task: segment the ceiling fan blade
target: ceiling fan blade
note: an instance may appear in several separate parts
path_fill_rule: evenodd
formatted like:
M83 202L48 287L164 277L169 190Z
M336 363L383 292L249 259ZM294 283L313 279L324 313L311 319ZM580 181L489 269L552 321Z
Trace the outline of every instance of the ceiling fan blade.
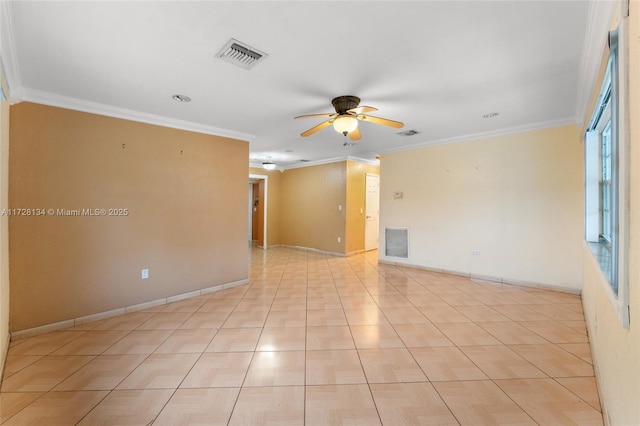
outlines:
M361 135L359 129L357 128L347 134L351 140L359 140L361 139Z
M354 108L347 111L349 113L361 114L367 112L378 111L378 109L374 107L368 106L361 106Z
M302 133L300 135L304 137L309 136L331 125L333 121L334 120L328 120L326 121L321 123L313 127Z
M370 122L396 128L401 128L405 125L401 122L396 121L383 118L365 115L359 114L357 117L357 119L364 121Z
M303 115L294 117L294 119L304 118L323 117L329 117L334 116L337 114L335 113L319 113L321 114L317 114Z

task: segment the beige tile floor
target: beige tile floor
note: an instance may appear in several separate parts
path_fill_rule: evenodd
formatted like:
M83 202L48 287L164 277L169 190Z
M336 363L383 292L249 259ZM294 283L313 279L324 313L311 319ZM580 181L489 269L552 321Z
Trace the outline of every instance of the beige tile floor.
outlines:
M250 249L250 284L148 310L11 342L0 394L0 423L8 425L302 425L505 424L580 425L603 424L580 297L529 288L493 284L456 276L377 264L377 251L342 259L288 248Z

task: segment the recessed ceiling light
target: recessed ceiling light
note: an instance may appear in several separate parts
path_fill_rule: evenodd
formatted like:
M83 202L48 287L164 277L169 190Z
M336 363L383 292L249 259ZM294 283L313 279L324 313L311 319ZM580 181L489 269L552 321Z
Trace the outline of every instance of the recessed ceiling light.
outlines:
M491 112L493 113L488 113L483 115L482 117L485 118L491 118L495 117L499 115L499 113L495 112Z
M185 95L177 94L176 94L172 96L172 99L178 102L190 102L191 100L191 98Z

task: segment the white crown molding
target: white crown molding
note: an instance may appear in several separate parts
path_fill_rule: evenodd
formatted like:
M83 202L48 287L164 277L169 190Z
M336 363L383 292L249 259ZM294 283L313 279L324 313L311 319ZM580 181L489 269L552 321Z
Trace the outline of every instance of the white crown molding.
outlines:
M379 151L378 154L387 154L397 152L413 150L434 146L463 142L518 133L568 125L575 125L577 120L573 117L566 117L566 118L517 126L470 134L463 135L435 140L425 141L411 145ZM283 170L299 168L332 163L349 160L360 162L367 164L379 166L381 161L349 156L345 156L296 164L282 167ZM255 167L262 167L260 165Z
M588 107L595 89L601 64L602 58L607 41L607 37L615 8L616 1L591 1L590 5L581 58L580 73L578 80L577 95L575 114L576 124L581 125L585 121Z
M320 160L306 162L285 166L282 167L283 170L302 168L307 167L333 163L345 161L354 161L372 165L379 165L379 161L375 160L371 160L358 157L348 156L344 156L342 157L337 157Z
M11 104L27 101L52 106L134 121L166 127L225 137L247 141L253 140L256 136L248 134L192 122L151 114L73 98L27 88L23 87L21 79L15 46L13 15L11 8L11 1L5 0L0 0L0 64L8 90L7 96Z
M256 136L248 134L188 121L152 114L145 113L137 111L59 95L30 89L24 89L23 92L22 100L35 103L74 110L116 118L183 130L247 141L253 140Z
M2 65L2 70L8 90L5 94L11 104L13 104L21 101L22 89L22 85L15 46L13 15L11 8L11 2L7 0L0 0L0 42L1 56L0 61Z
M359 157L349 156L342 157L336 157L327 159L312 161L304 162L288 165L281 166L277 166L275 170L278 170L282 172L289 169L294 169L333 163L337 162L348 161L354 161L375 166L379 166L380 164L379 160L372 160ZM263 168L262 163L251 161L250 160L249 167L254 168Z
M454 143L471 141L481 139L500 136L544 129L545 128L558 127L571 124L575 125L576 122L574 117L567 117L567 118L523 125L489 131L470 134L436 140L426 141L412 145L389 149L380 151L380 154L385 154L404 151L419 149L437 145L441 145Z
M354 161L366 164L375 166L379 166L381 161L377 160L372 160L359 157L347 156L347 160Z

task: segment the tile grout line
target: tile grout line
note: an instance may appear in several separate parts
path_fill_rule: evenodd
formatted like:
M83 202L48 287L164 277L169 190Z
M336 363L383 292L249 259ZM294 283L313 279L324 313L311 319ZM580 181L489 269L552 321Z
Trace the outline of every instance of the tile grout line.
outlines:
M230 411L228 420L227 425L231 422L241 396L242 392L245 387L246 380L254 360L256 359L256 354L261 337L270 311L270 308L264 321L260 332L253 350L251 353L251 358L249 361L247 368L245 372L236 397L233 405ZM255 283L255 281L251 282L249 287L240 300L236 306L243 300L245 300L246 294L251 288ZM269 258L265 263L261 270L264 270L267 266L271 258ZM284 275L284 270L280 277L278 283L278 289L282 280L282 276ZM271 308L273 305L273 299L270 306ZM287 259L287 263L290 256L290 253ZM226 318L228 319L231 314ZM223 327L224 323L220 326ZM233 312L231 313L235 312L235 308Z
M264 334L267 322L273 311L279 292L283 290L282 297L294 296L296 287L294 281L298 279L299 268L295 266L297 262L304 262L306 279L305 288L305 307L304 354L304 368L303 384L304 392L303 417L306 423L307 406L306 389L313 386L308 384L307 369L307 356L309 352L307 344L309 328L309 308L308 304L310 296L310 281L312 276L320 282L323 278L324 264L331 277L333 290L336 294L340 303L341 310L350 334L351 340L357 354L360 367L362 371L380 422L382 422L382 412L373 394L372 384L366 374L360 353L354 338L352 321L348 320L345 313L345 304L346 298L353 297L360 291L365 291L368 298L372 299L382 318L391 326L396 336L402 344L402 348L409 352L411 358L427 380L423 381L402 380L397 383L403 385L410 383L429 383L451 415L460 422L435 385L441 382L432 382L424 369L417 360L409 347L396 328L405 322L399 322L391 310L400 308L394 308L395 296L401 296L409 302L413 309L416 309L429 325L433 326L448 338L438 325L450 322L445 320L435 324L424 312L425 308L418 307L412 299L412 285L403 285L403 279L413 282L426 290L430 294L436 294L425 278L418 277L417 274L408 274L400 267L374 267L365 254L358 255L348 259L342 260L329 259L326 255L322 255L321 261L322 265L318 265L319 260L314 257L310 258L309 253L305 254L304 259L300 256L294 256L294 251L286 251L286 263L282 267L282 258L271 256L267 260L263 260L260 270L264 271L272 260L276 260L276 269L279 273L279 280L275 291L271 296L268 310L261 327L258 338L251 354L251 358L232 408L229 414L227 423L230 422L240 397L241 392L245 387L245 382L251 365L256 354L260 340ZM536 346L535 344L519 343L512 345L506 344L503 339L508 337L498 338L497 328L490 327L490 323L501 323L508 322L523 328L546 342L538 345L548 345L585 364L590 364L593 370L593 363L589 362L578 355L582 351L578 346L574 349L565 345L573 343L567 339L568 343L554 343L549 339L565 341L561 338L555 339L553 330L541 334L542 328L537 332L530 328L532 324L528 326L523 324L531 321L516 321L509 317L509 321L488 321L481 315L482 309L478 309L479 315L472 315L479 320L475 321L458 310L463 306L475 306L460 304L451 305L450 302L464 302L463 298L457 300L454 294L449 300L442 299L443 303L449 308L459 312L461 316L470 319L469 323L473 324L493 338L500 342L499 346L506 348L516 356L543 373L545 377L526 379L522 380L551 380L554 384L558 385L568 393L587 406L601 413L601 411L596 409L585 399L558 381L564 376L551 376L546 368L542 370L514 349L516 347ZM583 334L578 320L570 320L577 312L567 306L576 304L568 299L557 299L561 301L554 301L551 293L544 298L540 298L544 303L533 304L527 303L514 303L513 306L535 306L539 309L533 310L541 317L545 317L544 321L556 323L571 330L575 333ZM193 311L157 345L155 349L143 359L95 404L79 421L80 422L96 409L107 398L114 393L117 387L133 374L133 372L137 369L153 355L157 353L158 349L176 334L184 324L198 312L211 298L210 296L199 308ZM116 345L132 332L138 330L143 324L148 323L159 316L162 311L155 311L146 319L129 330L121 330L126 332L101 352L84 365L61 380L17 412L12 414L11 418L13 418L36 401L40 400L43 396L56 392L68 392L66 391L53 391L53 389L101 356L112 347ZM227 313L225 319L209 340L209 342L199 354L196 360L175 388L163 406L155 415L154 420L163 412L186 378L204 355L208 346L222 328L228 321L231 314L236 312L241 302L251 301L253 297L247 298L248 291L246 289L239 299L233 298L235 304L231 312ZM460 288L455 290L477 301L481 306L499 314L504 315L486 300L491 301L493 296L487 292L485 298L479 291L484 288L477 283L470 285L462 283ZM12 375L25 369L37 362L50 356L85 335L93 331L98 331L94 329L84 330L71 340L44 355L39 359L16 371ZM498 388L502 394L506 395L513 404L535 421L530 413L521 406L502 388L498 382L516 379L500 379L488 377L481 381L488 381ZM270 291L271 287L267 284L273 277L261 278L256 274L251 272L252 277L248 289L259 288ZM466 359L480 371L486 374L483 369L466 354L461 348L486 345L466 345L460 346L452 341L453 347L462 353ZM445 280L436 275L430 274L437 281L453 289L457 286L457 280ZM596 381L594 373L589 376L577 376L573 374L567 373L567 378L582 378ZM564 320L550 318L544 314L555 312L561 317L568 318ZM369 280L373 275L372 269L376 271L374 276L381 281L377 284ZM265 300L261 292L255 291L256 300ZM356 300L349 299L349 303L353 304L352 310L363 309L355 305ZM443 383L464 382L469 380L448 380ZM287 282L287 287L282 283L287 276L292 279ZM353 278L357 279L357 286L352 280ZM395 323L391 321L393 314ZM348 274L342 273L348 269ZM259 279L259 285L254 285ZM381 305L388 305L385 309ZM266 385L261 387L275 387ZM376 294L371 293L378 289ZM574 325L568 322L575 321ZM412 321L405 324L414 324ZM386 296L391 296L387 301ZM405 321L401 317L399 321ZM318 289L324 291L323 287ZM587 333L587 342L589 337ZM518 295L524 294L519 292ZM524 300L528 300L525 296Z

